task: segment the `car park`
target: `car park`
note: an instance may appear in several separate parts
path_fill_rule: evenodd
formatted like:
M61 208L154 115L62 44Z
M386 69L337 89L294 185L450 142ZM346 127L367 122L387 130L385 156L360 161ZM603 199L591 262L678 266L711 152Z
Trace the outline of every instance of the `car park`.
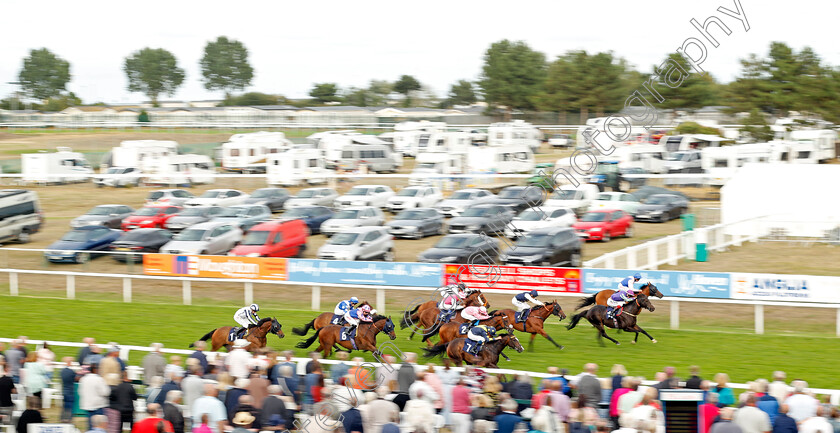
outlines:
M284 207L286 209L305 206L318 206L333 207L335 200L339 195L336 191L330 188L325 188L317 187L315 188L306 188L299 191L296 195L291 197L285 202Z
M174 233L180 232L184 229L196 224L209 221L226 209L218 206L203 206L201 207L191 207L185 208L167 220L164 224L164 228Z
M382 226L385 221L385 217L383 213L379 208L371 206L361 206L357 207L351 207L338 211L328 220L323 223L320 228L320 232L328 237L350 228L366 226Z
M106 176L97 176L93 177L93 182L97 187L110 186L116 187L135 186L139 186L144 173L140 169L133 167L109 167L104 174Z
M234 246L242 240L243 234L242 230L228 222L211 221L194 225L178 234L169 242L162 247L160 252L167 254L208 254L213 255L224 254L231 250Z
M498 254L499 240L476 234L451 234L443 237L435 243L433 247L426 250L419 254L417 260L426 263L481 263L490 264L494 263Z
M229 222L235 225L244 231L248 231L253 226L272 218L272 214L269 208L264 205L236 205L225 208L217 215L211 221L220 221Z
M139 228L163 228L168 220L183 209L177 206L157 205L153 206L147 206L140 208L122 220L121 228L127 231Z
M326 244L319 248L317 255L318 259L333 260L375 260L394 261L394 245L393 238L384 227L354 227L337 234L328 240Z
M272 221L261 223L251 228L240 243L227 254L233 256L260 257L300 257L306 248L306 242L309 231L302 219L283 221Z
M434 207L439 210L447 217L454 217L460 215L467 207L481 203L486 200L496 196L488 190L471 188L472 189L464 189L456 191L449 197L437 203Z
M394 192L390 187L383 185L359 185L352 188L345 194L335 199L334 206L337 208L343 208L351 206L373 206L381 208L385 207L389 198L393 196Z
M635 219L639 221L666 222L672 219L678 218L688 210L688 201L679 196L668 194L655 194L646 198L635 214Z
M547 227L533 230L519 240L510 248L502 253L499 258L502 263L506 265L545 266L556 266L567 265L573 267L581 266L582 248L581 241L572 228L566 227Z
M38 232L44 224L44 217L39 202L37 193L28 190L18 189L5 189L0 191L0 241L12 240L21 243L29 242L31 235Z
M125 232L115 241L109 247L110 250L119 253L111 255L114 260L121 262L142 262L144 256L139 253L157 253L163 245L172 240L173 234L168 230L157 228L141 228L129 232ZM124 253L138 253L136 254L122 254Z
M407 209L425 207L431 207L442 200L443 196L440 190L436 187L424 186L411 186L402 189L395 195L389 198L386 203L386 207L390 212L395 213Z
M121 231L100 226L84 226L72 230L66 233L57 241L49 245L46 249L44 255L45 259L51 262L83 263L94 257L101 255L108 250L110 245L120 237L122 232Z
M184 206L218 206L225 207L243 204L249 195L240 191L232 189L212 189L205 192L200 196L191 199L186 202Z
M642 204L633 194L622 192L604 192L599 194L597 199L592 202L590 208L593 210L605 209L603 210L621 210L631 215L635 215L638 209Z
M502 189L495 198L487 199L484 203L500 205L510 208L512 211L517 213L525 209L543 204L546 194L544 190L538 187L528 186L512 186Z
M598 240L606 242L612 238L618 236L633 237L633 217L621 210L596 210L586 213L573 227L578 236L584 240Z
M569 227L577 221L574 211L568 208L562 207L553 207L542 206L524 210L511 221L505 228L505 235L510 238L513 239L526 235L533 230L546 227Z
M512 219L514 215L512 208L496 204L480 204L466 209L461 215L450 220L448 226L448 233L490 233L499 234L503 233L507 225Z
M321 232L321 227L323 223L333 217L334 214L332 210L324 206L302 206L298 207L294 207L284 212L278 220L287 220L300 219L306 224L311 234L317 234Z
M271 187L258 189L251 194L248 198L244 200L244 204L266 205L270 209L272 213L282 211L286 202L291 196L287 190L283 188L276 188Z
M84 214L70 221L70 226L74 228L85 226L104 226L110 228L117 229L121 228L121 224L123 220L134 212L134 209L124 205L114 204L96 206Z
M419 239L428 235L433 235L442 234L444 227L444 217L438 210L431 208L419 208L405 210L396 215L393 219L386 224L389 231L393 236Z
M189 200L194 198L194 195L189 191L181 189L161 189L149 193L146 199L146 205L157 204L164 204L169 205L182 206Z

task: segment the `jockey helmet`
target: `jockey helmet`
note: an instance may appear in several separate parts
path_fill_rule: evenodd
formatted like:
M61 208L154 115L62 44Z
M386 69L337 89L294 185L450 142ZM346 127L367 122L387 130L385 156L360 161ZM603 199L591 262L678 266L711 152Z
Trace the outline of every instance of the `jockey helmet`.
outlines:
M259 311L259 306L256 304L252 304L248 307L253 311Z
M483 315L487 315L488 313L486 307L482 306L480 307L479 308L479 312Z
M639 280L643 277L642 276L641 274L637 272L637 273L634 274L633 278L638 281Z
M457 286L460 289L465 291L469 290L465 284L463 283L458 283Z
M349 302L353 304L355 304L359 303L359 301L357 297L354 296L350 298Z
M363 305L360 309L361 311L369 313L370 311L371 313L371 307L368 305Z
M530 292L530 296L535 297L539 294L538 293L537 290L531 290Z

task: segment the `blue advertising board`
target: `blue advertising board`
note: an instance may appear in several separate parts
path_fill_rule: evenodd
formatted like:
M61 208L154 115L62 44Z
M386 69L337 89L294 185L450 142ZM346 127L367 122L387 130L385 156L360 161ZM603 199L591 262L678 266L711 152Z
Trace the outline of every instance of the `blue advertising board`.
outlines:
M696 297L730 299L730 275L725 273L668 271L637 271L642 274L643 278L652 282L665 297ZM621 280L638 272L631 270L594 269L583 269L582 284L584 293L594 293L606 289L615 290Z
M362 284L427 287L439 287L443 278L443 266L439 264L411 263L337 261L305 259L287 259L287 266L288 282L305 282L331 284Z

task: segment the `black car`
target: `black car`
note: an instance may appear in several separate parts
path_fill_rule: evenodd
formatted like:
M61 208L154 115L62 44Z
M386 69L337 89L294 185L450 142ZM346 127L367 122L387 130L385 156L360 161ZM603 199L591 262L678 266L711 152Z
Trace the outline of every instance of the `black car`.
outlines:
M172 233L165 229L153 228L140 228L125 233L110 245L111 250L117 252L157 253L163 245L172 240ZM142 254L111 254L116 261L123 262L130 260L133 262L141 262L143 257Z
M572 228L564 227L550 227L548 228L535 229L522 238L510 248L500 255L500 260L506 265L545 266L555 266L566 265L578 268L581 264L581 255L582 243Z
M270 187L258 189L245 200L243 204L261 204L266 206L270 209L272 213L283 211L285 202L292 197L286 189Z
M648 197L638 209L634 219L637 221L665 222L677 218L688 210L688 200L680 196L669 194L655 194Z
M502 189L496 197L482 201L482 204L495 204L507 207L518 213L523 210L541 205L545 199L546 193L543 189L537 186L512 186Z
M649 174L644 169L637 167L620 167L619 170L621 181L620 187L621 191L626 191L643 187L646 183L647 179L642 177L628 177L625 175L642 175Z
M438 241L433 247L424 251L418 255L418 261L426 263L479 263L490 264L495 263L498 252L499 240L476 234L454 234L445 236Z
M670 189L654 186L642 186L637 190L631 193L641 201L644 201L646 198L655 194L666 194L675 195L680 197L688 201L690 200L686 195L678 191L668 190Z
M473 233L502 234L515 215L511 208L496 204L482 204L468 207L461 215L450 220L448 227L448 232L453 234L460 233Z

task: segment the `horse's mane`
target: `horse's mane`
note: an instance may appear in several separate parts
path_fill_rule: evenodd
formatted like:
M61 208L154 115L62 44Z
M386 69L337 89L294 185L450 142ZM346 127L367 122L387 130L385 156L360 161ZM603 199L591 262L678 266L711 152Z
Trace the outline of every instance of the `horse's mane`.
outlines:
M262 318L255 326L260 326L267 322L270 322L274 319L271 317L264 317L266 318Z
M386 319L389 317L382 315L377 314L372 317L372 322L376 322L380 320Z
M491 316L494 316L499 310L493 310L489 312L490 317Z

